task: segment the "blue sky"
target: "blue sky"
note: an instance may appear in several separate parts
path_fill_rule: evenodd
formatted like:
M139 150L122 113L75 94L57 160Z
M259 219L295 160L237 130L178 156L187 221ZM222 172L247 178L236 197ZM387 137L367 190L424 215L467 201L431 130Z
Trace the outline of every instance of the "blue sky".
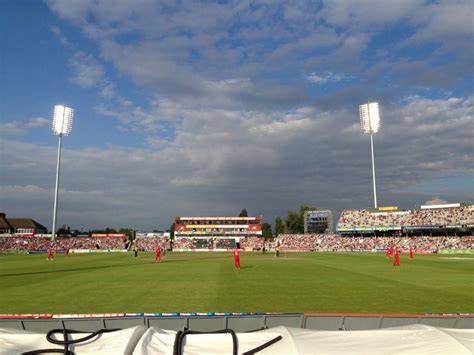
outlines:
M472 5L469 1L375 0L321 1L190 1L186 2L139 0L74 1L23 1L2 1L0 15L1 52L0 57L0 136L1 140L0 209L12 217L31 217L46 225L51 225L57 138L51 133L51 118L54 105L63 103L76 109L72 134L63 140L59 222L88 228L131 227L144 230L167 228L175 215L234 215L244 208L270 222L303 204L332 209L336 215L344 208L362 208L372 206L369 138L358 127L358 105L369 100L379 101L383 125L375 140L378 197L379 205L396 205L407 209L431 201L473 201L473 54Z

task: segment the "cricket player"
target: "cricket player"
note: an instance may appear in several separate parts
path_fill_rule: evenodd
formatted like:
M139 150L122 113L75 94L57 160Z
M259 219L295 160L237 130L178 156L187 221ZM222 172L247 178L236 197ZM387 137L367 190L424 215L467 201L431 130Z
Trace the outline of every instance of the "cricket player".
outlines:
M161 248L158 246L155 251L155 261L157 262L161 262Z
M237 248L236 247L233 251L234 260L234 264L235 268L241 269L240 268L240 250Z
M47 260L54 260L53 249L53 248L51 245L48 250L48 255Z
M393 265L398 267L399 265L400 267L400 260L398 247L395 247L394 261Z

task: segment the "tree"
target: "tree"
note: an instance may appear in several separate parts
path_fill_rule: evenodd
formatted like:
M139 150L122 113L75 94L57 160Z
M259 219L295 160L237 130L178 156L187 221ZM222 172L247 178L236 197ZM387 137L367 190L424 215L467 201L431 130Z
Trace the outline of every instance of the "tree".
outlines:
M302 218L300 218L300 214L296 212L292 211L288 211L287 216L285 221L286 229L288 233L297 234L303 233L304 227Z
M127 228L120 228L118 232L118 233L128 235L126 236L130 235L130 233L134 230Z
M273 234L271 225L270 224L265 222L264 224L263 222L261 226L262 230L262 235L264 239L268 239L273 238Z
M317 210L317 207L305 206L301 205L299 211L300 212L288 211L288 213L284 225L285 225L287 234L288 233L300 234L304 233L304 215L306 211Z
M301 205L303 206L300 206L300 214L303 219L304 217L304 213L307 211L312 211L320 209L317 207L305 206Z
M56 233L57 236L70 237L72 233L71 233L69 228L66 228L62 227L58 229Z
M243 209L242 210L239 215L239 217L248 217L248 213L246 209L245 208Z
M285 233L285 224L281 218L280 217L276 217L275 220L275 234L277 237L280 233L281 234Z

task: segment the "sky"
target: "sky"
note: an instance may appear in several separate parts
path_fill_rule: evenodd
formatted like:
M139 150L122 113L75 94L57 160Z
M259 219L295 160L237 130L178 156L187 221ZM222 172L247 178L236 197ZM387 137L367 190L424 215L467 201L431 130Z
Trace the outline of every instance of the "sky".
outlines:
M51 130L53 106L62 104L76 109L71 134L62 140L58 225L69 224L73 229L132 228L144 231L169 228L175 216L235 216L245 207L251 215L261 215L268 224L305 204L332 210L337 219L343 209L373 207L370 137L360 130L358 106L369 101L379 102L382 122L380 130L374 137L378 206L398 206L407 210L426 203L474 202L474 180L473 7L471 1L379 0L313 1L250 1L58 0L1 0L0 7L0 209L10 217L30 217L51 229L58 139Z

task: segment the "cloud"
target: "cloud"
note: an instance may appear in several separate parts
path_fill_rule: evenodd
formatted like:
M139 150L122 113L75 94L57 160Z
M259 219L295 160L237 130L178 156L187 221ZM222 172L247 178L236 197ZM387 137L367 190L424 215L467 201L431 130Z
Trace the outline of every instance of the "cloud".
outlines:
M176 214L232 214L236 206L247 207L271 220L276 215L284 215L287 209L296 208L301 204L315 204L338 211L342 208L365 207L371 205L370 143L367 136L358 130L343 130L358 122L357 112L344 109L323 112L309 106L289 111L270 112L204 108L198 109L181 102L168 103L169 115L179 117L172 139L151 141L144 149L132 149L123 147L63 149L61 188L61 223L70 223L68 217L84 225L120 227L123 220L132 221L142 228L167 227ZM382 106L382 129L375 137L375 153L380 204L393 204L411 207L436 195L445 200L468 200L473 198L472 192L466 191L461 196L454 185L438 192L414 193L419 185L441 176L473 174L472 139L470 132L473 122L473 98L428 99L413 96L401 107ZM5 162L10 168L4 179L3 203L11 205L20 187L36 186L37 196L28 208L38 212L51 202L54 181L55 147L45 147L12 141L4 141ZM40 222L49 218L49 209L37 213L41 216ZM160 105L152 115L161 116ZM428 122L436 129L424 128Z
M27 122L26 126L30 128L33 128L46 126L50 124L50 120L47 119L42 117L36 117L31 119Z
M26 135L31 128L37 128L47 126L51 121L41 117L31 118L31 119L27 121L16 121L0 123L0 132L5 136L17 136Z
M447 204L448 202L447 200L441 199L437 197L433 197L432 199L426 201L425 204L426 205L434 205L443 204Z
M19 122L6 122L4 123L0 123L0 130L2 133L2 135L18 135L26 133Z
M74 48L74 46L66 37L58 26L51 25L50 28L51 32L55 35L63 46L67 48Z
M436 196L446 200L474 198L472 192L448 182L442 192L432 183L428 191L420 192L420 186L429 186L435 177L473 176L472 137L474 99L465 89L472 67L469 51L447 49L471 48L465 24L457 24L450 17L466 10L464 1L453 5L412 1L375 2L367 0L336 2L322 1L255 2L239 1L223 2L87 1L47 1L57 17L81 32L73 35L86 37L87 42L75 39L69 64L73 72L73 83L96 93L91 117L98 120L97 128L106 125L118 140L101 139L101 145L79 137L72 147L64 146L62 166L60 223L78 223L93 227L118 227L127 222L129 227L152 228L169 226L176 214L235 214L245 207L255 214L263 214L268 221L304 203L338 210L372 205L370 138L359 131L357 105L371 98L381 103L382 129L374 136L379 203L409 207ZM7 168L2 176L2 204L10 207L15 214L29 211L41 221L50 219L57 148L17 139L29 128L48 124L44 118L22 123L3 123L2 132L18 135L2 141L2 157ZM70 44L58 26L50 29L67 48Z
M92 55L80 51L74 53L74 55L70 58L69 63L73 71L73 75L71 79L72 82L84 88L89 88L94 86L102 79L104 75L104 71L101 65Z
M391 25L406 18L410 18L414 16L422 9L424 1L420 0L409 0L387 1L382 2L375 0L349 0L337 2L326 0L323 3L323 9L319 12L318 17L323 19L329 23L336 26L344 28L355 28L364 29Z
M330 72L326 72L318 75L315 71L305 77L309 82L316 84L323 84L350 80L355 78L351 76L347 76L343 74L337 74Z
M454 39L459 36L472 38L472 3L468 0L459 0L461 1L449 2L429 3L420 14L411 20L421 27L420 31L412 36L413 40L419 41L427 39L436 41L441 40Z
M116 89L114 84L112 83L106 82L101 89L100 94L103 97L109 99L116 97Z

